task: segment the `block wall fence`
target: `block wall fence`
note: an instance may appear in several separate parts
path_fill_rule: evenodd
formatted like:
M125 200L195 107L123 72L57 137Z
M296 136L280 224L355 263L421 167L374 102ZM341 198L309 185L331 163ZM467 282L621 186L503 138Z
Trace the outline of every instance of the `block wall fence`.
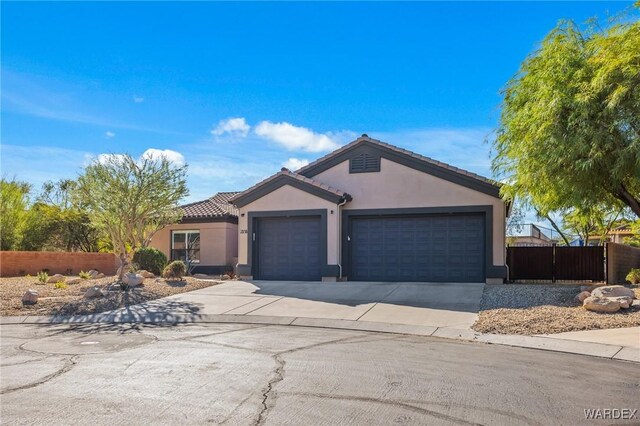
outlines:
M16 276L20 276L28 274L34 275L43 270L48 270L48 274L54 274L77 275L81 270L86 271L94 269L107 275L114 275L119 267L119 260L113 253L59 252L27 251L0 251L0 276L5 277Z
M632 268L640 268L640 248L614 243L607 243L607 282L610 284L625 284L625 278Z

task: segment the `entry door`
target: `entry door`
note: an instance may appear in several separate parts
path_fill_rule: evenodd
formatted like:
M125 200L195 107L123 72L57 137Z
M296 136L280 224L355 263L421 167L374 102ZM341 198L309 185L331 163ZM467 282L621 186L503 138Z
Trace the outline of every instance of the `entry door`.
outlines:
M321 279L322 254L320 216L300 216L298 217L285 217L261 218L257 220L257 279L272 280L317 281Z
M430 215L428 216L408 216L352 218L350 230L351 267L349 279L357 281L459 282L484 282L485 244L484 215Z

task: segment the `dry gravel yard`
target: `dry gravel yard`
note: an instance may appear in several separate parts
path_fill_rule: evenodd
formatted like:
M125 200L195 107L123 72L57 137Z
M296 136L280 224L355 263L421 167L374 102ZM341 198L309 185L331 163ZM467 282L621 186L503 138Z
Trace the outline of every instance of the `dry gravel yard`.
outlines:
M5 316L36 315L67 315L96 313L115 309L171 295L199 289L217 284L215 281L205 281L186 276L182 281L154 278L147 278L144 282L144 286L126 292L120 291L106 291L106 296L101 298L87 300L83 298L87 289L94 286L99 286L104 289L117 280L115 276L89 280L84 280L77 284L69 284L66 289L56 289L53 283L47 284L40 284L36 277L22 277L0 278L0 315ZM35 305L23 305L21 299L27 289L37 290L39 294L38 301Z
M487 285L484 290L478 319L472 328L476 331L485 333L533 335L585 330L640 326L640 306L636 304L628 309L624 309L612 314L589 312L573 299L580 291L580 286L572 285L539 285L508 284L506 285ZM640 298L640 288L635 287L636 298Z

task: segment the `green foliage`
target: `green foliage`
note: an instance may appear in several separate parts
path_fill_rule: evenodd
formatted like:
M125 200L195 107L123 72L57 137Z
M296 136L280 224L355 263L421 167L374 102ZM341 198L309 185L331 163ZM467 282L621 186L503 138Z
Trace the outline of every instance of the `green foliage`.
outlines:
M2 178L0 181L0 250L13 250L17 249L23 234L27 213L28 201L28 197L30 190L30 185L24 182Z
M631 230L633 233L633 235L624 239L624 243L635 247L640 247L640 220L631 223Z
M631 269L631 270L628 274L625 279L631 283L634 284L640 284L640 269L636 268L637 269Z
M91 274L88 273L90 272L86 272L81 270L79 273L79 277L84 280L87 280L91 278Z
M160 275L167 263L167 257L160 250L150 247L143 247L136 250L133 256L133 262L137 263L140 269L146 270L155 274L156 275Z
M183 215L177 203L188 194L186 183L186 166L174 166L165 157L145 158L138 162L129 155L111 155L102 158L87 166L84 173L79 179L76 195L88 208L92 224L107 234L112 244L114 252L119 256L122 264L119 280L126 271L132 253L139 247L146 247L154 233L168 224L175 223Z
M44 284L46 283L49 278L49 274L47 272L43 271L37 273L37 276L39 283Z
M57 282L56 282L54 286L57 289L64 289L68 288L68 286L65 282L61 281Z
M591 206L587 208L576 208L565 211L563 216L564 234L576 235L587 243L591 237L599 237L598 245L605 244L608 234L613 226L620 223L620 219L624 218L624 210L619 208L607 208L603 206Z
M571 22L562 22L545 38L540 48L523 62L518 73L506 86L499 127L494 145L495 156L493 162L494 173L508 183L503 189L504 197L511 199L518 198L535 209L543 216L558 210L592 205L627 206L640 218L640 22L635 19L600 30L595 26L583 30Z
M177 260L168 264L164 269L162 275L165 278L172 278L181 280L186 273L186 266L184 262L179 260Z

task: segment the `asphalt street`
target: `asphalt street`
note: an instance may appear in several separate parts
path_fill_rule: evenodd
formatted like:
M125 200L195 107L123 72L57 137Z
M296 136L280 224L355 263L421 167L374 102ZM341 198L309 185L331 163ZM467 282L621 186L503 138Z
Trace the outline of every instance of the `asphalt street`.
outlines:
M2 424L89 424L93 425L138 424L320 425L435 424L612 424L612 420L586 421L584 409L640 409L640 367L636 364L591 357L476 343L468 343L425 337L342 330L247 324L205 324L172 326L104 325L67 326L1 325L0 403ZM639 417L614 423L639 423Z

